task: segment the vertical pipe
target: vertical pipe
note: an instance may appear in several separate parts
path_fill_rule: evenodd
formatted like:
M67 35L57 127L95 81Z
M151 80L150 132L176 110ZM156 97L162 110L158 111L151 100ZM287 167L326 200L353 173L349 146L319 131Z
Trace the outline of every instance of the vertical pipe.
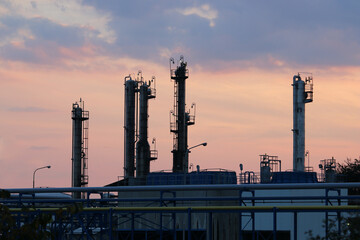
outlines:
M161 211L160 213L160 217L159 221L160 221L159 225L160 229L160 240L163 240L163 215Z
M135 235L135 213L131 213L131 240L134 240L135 238L134 239Z
M294 211L294 216L293 214L294 220L294 240L297 240L297 213L298 212Z
M174 212L173 214L172 212L173 222L174 236L173 240L176 240L177 238L176 223L176 213ZM176 198L176 192L173 192L173 197ZM176 206L176 201L175 199L173 206L174 205L175 208Z
M139 140L136 145L136 177L139 178L145 177L149 173L150 169L150 146L148 142L148 114L149 86L145 83L140 86L139 93L140 94L139 101L139 111L140 109L139 118Z
M276 237L277 233L277 209L275 206L273 209L273 240L276 240L277 239L277 235Z
M109 239L112 240L113 238L113 233L112 235L113 230L113 226L112 228L113 223L112 220L113 222L112 218L113 210L111 207L109 210L109 228L108 226L109 232Z
M239 216L239 223L238 230L239 232L238 239L241 240L243 239L242 224L242 211L239 211L238 218ZM242 206L242 193L243 193L241 189L239 192L239 206Z
M206 239L213 239L213 227L212 223L213 225L212 216L212 212L209 212L208 215L209 218L208 223L208 238Z
M81 187L81 169L82 147L82 108L78 105L80 104L74 103L76 104L73 104L72 116L73 124L72 145L72 187ZM73 195L74 198L81 198L81 193L79 192L74 192Z
M176 232L177 234L176 229L176 213L174 213L176 212L172 213L173 223L173 240L176 240L177 239L177 235Z
M255 212L253 212L255 211L251 212L252 224L252 239L255 240ZM252 196L254 199L255 195L255 191L252 191ZM253 198L252 202L252 206L255 206L255 201Z
M341 231L341 219L342 221L341 216L341 212L339 211L337 211L338 228L338 233L340 237ZM342 191L338 190L337 189L338 197L341 197L341 192ZM342 199L338 198L338 206L342 205L341 204L341 200Z
M329 215L327 210L325 213L325 239L328 240L329 227L328 225ZM329 202L329 189L324 190L326 191L325 201L325 205L328 206Z
M191 208L188 208L188 240L191 240L191 232L192 234L191 229L191 223L192 225L191 220Z
M134 177L135 167L134 158L135 160L135 100L136 100L135 96L137 85L135 81L130 78L125 82L125 121L124 128L125 134L124 149L124 178Z
M185 173L188 173L189 167L189 153L191 153L187 150L188 148L188 127L189 127L188 123L190 119L189 113L185 112L185 121L184 136L184 141L183 145L185 150L185 154L183 160L183 168L182 168ZM185 111L185 109L183 110Z

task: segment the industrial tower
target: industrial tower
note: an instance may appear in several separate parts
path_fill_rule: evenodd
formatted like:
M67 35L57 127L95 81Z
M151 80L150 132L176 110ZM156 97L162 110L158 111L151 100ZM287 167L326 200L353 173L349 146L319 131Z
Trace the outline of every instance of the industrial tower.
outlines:
M298 172L304 172L305 168L305 104L313 101L313 80L311 75L305 77L303 81L299 73L293 77L293 130L293 171Z
M84 110L84 103L80 98L80 102L78 104L77 102L73 104L72 113L73 126L72 129L72 187L86 187L88 183L88 172L87 174L88 166L88 126L89 112ZM75 192L73 195L74 198L81 198L80 192Z
M144 178L150 172L150 161L157 159L157 150L150 150L150 146L148 142L148 100L156 97L155 80L155 76L149 81L144 81L140 70L138 73L137 79L133 80L130 76L125 77L125 98L124 131L125 131L124 138L124 178L135 178L135 169L136 171L136 178ZM135 167L135 159L136 161L136 168Z
M184 173L188 172L188 139L188 126L195 124L195 115L191 115L189 111L187 113L185 108L186 104L185 100L186 94L186 80L188 77L188 69L186 68L187 64L184 60L183 55L180 58L179 64L176 69L172 69L172 64L176 64L175 63L173 58L170 59L170 71L171 79L174 80L174 109L170 113L170 130L173 134L173 172L179 172ZM192 108L195 109L194 105L193 103Z
M137 81L133 80L129 75L125 79L125 103L124 111L125 109L124 116L124 157L124 178L134 177L135 173L135 114L135 108L138 90Z
M157 150L150 150L150 146L148 142L148 100L156 97L155 88L150 88L152 82L155 86L155 77L153 77L151 81L140 81L139 94L139 134L138 141L136 145L136 177L141 178L145 177L150 171L150 161L157 159Z

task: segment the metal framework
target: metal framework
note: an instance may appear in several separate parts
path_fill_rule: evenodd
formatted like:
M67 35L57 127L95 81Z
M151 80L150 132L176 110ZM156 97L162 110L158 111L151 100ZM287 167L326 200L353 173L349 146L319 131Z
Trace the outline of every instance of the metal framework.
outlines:
M326 225L322 230L326 238L329 231L329 222L331 218L336 224L337 231L341 232L340 218L348 213L360 213L360 205L347 205L349 199L360 199L360 196L349 196L341 193L343 189L360 187L360 183L318 183L316 184L257 184L235 185L193 185L114 187L84 188L54 188L8 189L12 197L8 199L1 199L0 203L8 206L16 221L18 227L43 213L50 214L52 220L48 225L48 229L53 235L55 239L236 239L282 239L284 234L294 240L301 239L298 227L304 225L303 216L309 214L321 214ZM307 190L315 189L316 195L300 196L276 194L277 191ZM66 197L52 198L50 194L68 193L81 192L86 195L87 199L77 199ZM285 233L280 225L282 219L290 216L293 222L292 228ZM224 218L232 219L232 225L223 224L231 235L222 235L219 225ZM271 229L264 230L257 221L265 216L269 217ZM265 196L257 193L261 191L275 190L274 194ZM198 219L202 219L204 223L196 227ZM221 191L222 195L209 194L215 191ZM113 198L111 193L117 193L119 197ZM206 191L206 195L200 195L201 191ZM185 193L197 193L188 195Z
M266 154L262 155L260 155L260 179L261 183L267 183L271 181L272 173L275 172L281 172L281 160L278 159L278 156L270 156Z

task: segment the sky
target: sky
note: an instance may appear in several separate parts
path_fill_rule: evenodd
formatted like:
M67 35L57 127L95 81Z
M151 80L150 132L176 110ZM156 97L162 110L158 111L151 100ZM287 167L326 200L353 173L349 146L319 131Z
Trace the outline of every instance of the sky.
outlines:
M1 0L0 8L0 188L32 188L32 176L36 168L51 164L51 169L42 169L36 173L36 187L71 187L71 141L72 127L71 116L72 104L82 99L90 113L89 128L89 186L102 186L116 181L123 176L124 78L129 75L135 76L140 69L146 81L156 76L156 99L150 100L149 117L149 141L155 136L159 159L151 163L151 171L168 170L172 169L172 136L170 132L169 113L173 106L174 83L170 79L169 58L173 57L177 62L182 54L188 63L189 75L187 82L187 107L196 102L196 125L189 127L189 147L206 141L208 146L191 149L189 160L193 166L200 165L201 169L221 168L239 172L239 163L243 164L244 170L259 172L259 154L277 155L282 161L282 170L292 170L292 77L299 72L312 73L314 84L314 101L306 105L306 148L309 152L309 163L317 172L320 160L333 157L339 162L360 157L360 26L360 1L320 0L289 1L281 0L176 1L152 0L117 1L75 0L37 0L31 1Z

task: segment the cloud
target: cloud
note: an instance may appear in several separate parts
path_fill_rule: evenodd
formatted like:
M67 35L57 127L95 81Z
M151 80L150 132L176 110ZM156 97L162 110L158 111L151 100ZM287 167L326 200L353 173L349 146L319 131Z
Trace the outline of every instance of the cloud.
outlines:
M31 151L32 150L36 150L41 151L52 149L51 148L50 146L30 146Z
M28 113L43 112L50 112L53 110L37 107L12 107L7 109L9 110L7 111L12 112L21 112L25 113L24 112Z
M309 0L305 0L300 3L280 1L269 2L264 0L254 1L241 1L231 0L224 2L208 2L201 0L192 6L187 2L155 1L96 1L90 0L58 1L32 0L25 3L19 0L9 1L0 1L0 48L2 60L12 62L23 62L60 68L70 66L63 63L70 63L78 66L87 67L81 60L90 61L90 58L104 58L111 59L128 58L154 62L158 64L166 64L165 60L171 56L183 54L186 58L206 69L218 70L224 67L244 68L251 66L262 68L283 68L292 67L306 69L310 66L324 67L335 66L355 66L360 60L360 31L359 26L360 16L356 11L359 5L356 1L350 0L342 4L332 0L327 5ZM82 52L87 46L91 46L92 52Z
M215 20L218 16L218 12L216 9L212 9L209 4L204 4L199 7L193 7L182 9L177 9L178 12L186 16L193 15L195 15L201 18L203 18L209 21L210 28L215 26Z
M100 39L108 43L113 43L116 39L115 33L109 26L109 22L112 20L110 14L102 12L98 12L94 7L83 5L81 0L72 0L58 1L40 0L28 2L24 2L20 0L13 0L9 1L7 0L0 4L0 13L2 13L1 18L15 17L29 20L40 19L44 19L52 22L55 24L65 27L74 27L87 30L88 37Z

